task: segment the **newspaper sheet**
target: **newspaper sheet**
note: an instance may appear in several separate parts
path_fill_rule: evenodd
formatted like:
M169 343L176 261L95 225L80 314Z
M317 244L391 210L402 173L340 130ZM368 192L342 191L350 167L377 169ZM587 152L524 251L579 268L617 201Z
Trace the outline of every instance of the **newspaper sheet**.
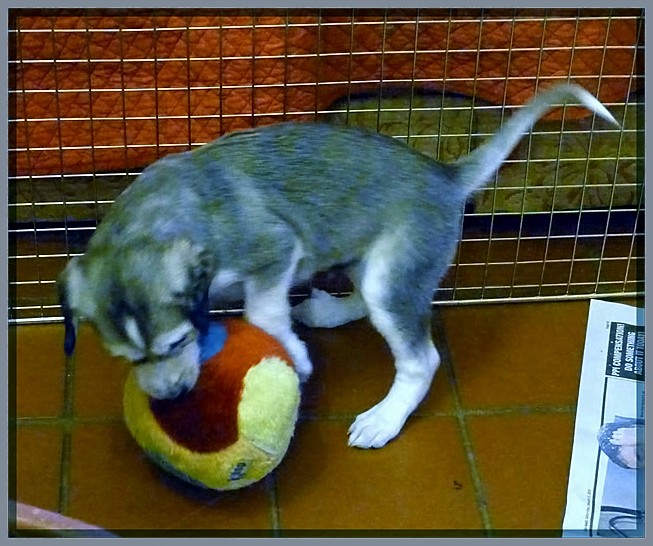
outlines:
M645 413L644 366L644 309L621 304L592 300L590 307L582 366L565 516L563 523L563 537L644 537L644 417Z

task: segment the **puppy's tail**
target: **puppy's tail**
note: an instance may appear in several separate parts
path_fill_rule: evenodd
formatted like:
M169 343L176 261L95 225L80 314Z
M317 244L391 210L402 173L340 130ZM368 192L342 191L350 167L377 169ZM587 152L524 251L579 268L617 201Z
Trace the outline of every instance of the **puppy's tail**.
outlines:
M453 164L456 174L456 184L468 195L479 189L488 182L490 178L509 155L523 136L540 117L555 107L567 103L582 105L608 121L618 126L619 124L608 110L592 95L582 87L572 84L562 84L541 93L514 114L509 119L494 136L470 153Z

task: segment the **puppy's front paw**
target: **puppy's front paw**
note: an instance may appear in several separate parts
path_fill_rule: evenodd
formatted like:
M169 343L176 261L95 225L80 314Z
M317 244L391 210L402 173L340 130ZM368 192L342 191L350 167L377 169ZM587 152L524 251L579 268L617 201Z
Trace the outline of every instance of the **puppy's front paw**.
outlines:
M380 448L397 436L401 430L405 420L393 415L383 403L381 403L364 413L359 415L349 429L349 438L348 442L349 446L366 449L373 448Z

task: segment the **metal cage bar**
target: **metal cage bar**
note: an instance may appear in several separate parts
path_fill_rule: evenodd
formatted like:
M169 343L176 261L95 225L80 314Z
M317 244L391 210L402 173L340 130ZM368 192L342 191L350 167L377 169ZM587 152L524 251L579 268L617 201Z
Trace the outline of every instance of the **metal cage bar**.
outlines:
M516 106L508 101L508 84L543 85L569 78L600 91L616 82L629 81L624 97L603 102L622 117L622 129L609 128L593 119L575 124L564 112L559 126L537 124L523 142L522 155L512 156L482 194L488 196L484 210L475 203L466 210L458 255L434 299L441 304L588 298L596 295L627 296L643 294L643 214L642 147L630 143L643 140L643 126L629 122L644 110L640 93L643 72L637 63L643 49L643 12L616 8L609 10L443 10L313 10L215 11L216 21L207 25L190 10L171 18L159 9L145 28L128 17L110 17L106 26L83 10L65 12L79 15L81 23L66 28L64 19L48 14L49 25L25 25L21 9L11 19L8 37L14 41L16 55L10 59L10 157L22 157L23 169L9 168L10 318L12 322L60 320L54 280L68 258L82 253L89 236L117 195L145 166L134 157L158 157L208 142L198 127L212 126L216 137L236 126L291 120L355 123L372 112L371 127L445 160L449 142L461 142L467 150L495 131L480 120L493 115L499 124ZM513 59L529 54L539 66L556 54L571 59L567 74L514 73ZM503 86L500 100L491 104L472 93L459 101L460 84L472 90L487 84ZM578 40L580 25L591 19L606 26L602 44ZM595 72L572 75L571 64L577 55L600 56ZM547 41L547 27L558 24L574 26L574 37L566 43ZM526 43L515 35L517 24L533 24L543 32L539 44ZM455 32L462 23L479 28L474 47L456 42ZM636 24L636 39L627 43L610 39L614 25ZM507 59L504 71L491 73L481 71L481 58L487 54ZM224 77L235 63L249 63L250 81L234 82ZM489 42L482 28L504 23L509 32L502 43ZM526 183L532 173L554 163L553 176L532 187ZM456 71L459 55L475 55L475 70L466 76ZM632 63L618 71L605 60L614 53L632 54ZM226 110L225 101L236 95L249 97L243 111ZM340 279L317 279L334 293L347 292L347 284ZM528 192L548 195L549 206L533 211ZM196 77L198 69L210 62L220 76L213 81ZM114 86L103 85L95 73L115 66ZM280 44L261 52L256 40L270 32ZM562 191L578 195L577 205L561 209L558 202ZM555 157L540 154L536 145L544 140L557 143ZM414 32L403 49L391 40L398 29ZM500 194L521 194L513 210L502 209ZM312 65L314 80L298 78L291 66ZM202 35L217 38L214 50L193 49ZM91 160L85 169L70 170L71 159L87 153ZM278 106L264 111L259 106L260 95L278 96ZM259 74L281 62L280 77L271 83ZM230 35L249 35L250 49L234 48ZM69 140L68 127L88 129L88 140ZM430 59L442 59L442 74L424 75ZM313 49L299 50L296 36L314 35ZM566 154L569 141L586 143L585 154ZM151 37L151 48L137 53L132 45L143 36ZM297 93L313 93L314 100L299 107L292 102ZM442 42L426 42L424 37L435 28L445 30ZM168 97L178 97L184 108L173 112L163 107ZM180 66L182 75L172 84L163 77L165 71ZM42 85L26 76L31 68L39 71L50 84ZM111 170L103 169L104 153L121 158ZM199 96L210 96L215 108L196 109ZM134 127L155 127L150 138L139 139ZM154 109L134 110L133 103L152 98ZM51 101L52 108L30 108L34 99ZM25 53L38 46L52 53L47 57ZM39 168L45 156L57 158L53 167ZM341 48L327 39L336 30L342 38ZM70 40L80 43L77 57L66 47ZM409 71L392 70L404 58L408 59ZM104 112L97 104L114 102L119 106ZM176 36L182 45L171 50L165 47ZM359 68L367 63L379 68L364 74ZM103 136L113 129L120 137L109 141ZM606 138L616 143L614 149L599 145ZM71 97L86 105L71 109ZM178 123L181 128L176 135L166 128ZM339 89L339 100L323 103ZM464 124L453 125L448 118L465 119ZM347 68L334 76L333 65ZM512 169L520 176L499 176ZM582 173L565 179L565 172ZM65 77L76 70L79 78ZM99 51L102 42L111 46Z

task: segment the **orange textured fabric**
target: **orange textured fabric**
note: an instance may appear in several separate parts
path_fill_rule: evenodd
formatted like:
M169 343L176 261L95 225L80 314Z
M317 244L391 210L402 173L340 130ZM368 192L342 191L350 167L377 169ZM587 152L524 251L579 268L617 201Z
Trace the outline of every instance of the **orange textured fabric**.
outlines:
M189 393L173 400L150 400L150 407L161 428L177 443L197 453L217 452L236 442L238 438L238 406L240 402L244 378L248 371L266 357L275 356L290 364L291 360L279 342L256 327L240 319L230 319L223 322L227 330L227 337L223 348L214 356L203 364L197 384Z
M94 10L88 15L19 15L11 21L15 39L9 58L19 61L11 65L10 88L17 90L11 135L18 150L11 154L12 175L124 171L144 166L164 155L209 141L230 130L291 119L308 121L338 98L354 93L392 88L444 89L498 104L519 105L531 97L537 86L573 78L605 102L623 101L638 82L629 75L640 65L634 61L639 21L632 11L628 17L609 17L609 10L553 10L545 18L540 10L388 10L384 24L383 10L342 11L322 10L321 19L314 10L284 12L265 10L257 17L241 14L213 15L211 11L163 15ZM587 115L581 108L567 111L570 117Z

